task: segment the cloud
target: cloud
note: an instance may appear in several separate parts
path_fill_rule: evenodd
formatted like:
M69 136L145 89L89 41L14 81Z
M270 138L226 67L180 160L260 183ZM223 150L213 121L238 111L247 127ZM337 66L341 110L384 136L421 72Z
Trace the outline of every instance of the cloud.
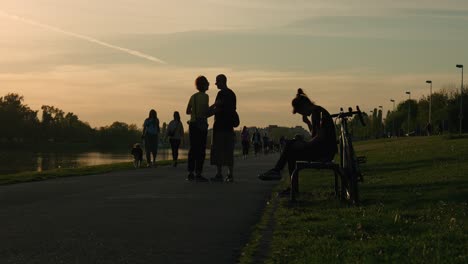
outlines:
M52 31L79 39L87 41L101 46L122 52L126 53L130 55L145 59L150 61L162 64L167 64L166 62L160 59L150 55L138 51L115 45L102 41L92 37L65 30L58 27L49 25L36 21L26 18L10 14L0 10L0 15L28 24L42 28L47 30Z

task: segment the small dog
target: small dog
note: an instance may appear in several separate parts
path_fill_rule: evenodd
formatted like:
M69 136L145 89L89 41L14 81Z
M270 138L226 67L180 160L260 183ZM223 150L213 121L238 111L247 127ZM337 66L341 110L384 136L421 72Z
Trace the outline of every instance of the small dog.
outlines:
M140 168L141 164L143 160L143 151L140 144L139 143L135 143L133 147L131 153L133 155L134 159L133 163L135 168Z

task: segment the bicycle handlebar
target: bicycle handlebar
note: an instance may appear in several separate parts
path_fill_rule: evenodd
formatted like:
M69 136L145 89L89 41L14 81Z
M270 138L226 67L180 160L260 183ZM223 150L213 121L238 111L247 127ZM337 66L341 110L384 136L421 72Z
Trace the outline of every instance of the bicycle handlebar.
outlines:
M343 108L340 108L341 113L333 114L330 116L333 118L337 117L340 118L352 117L354 115L358 115L358 117L360 121L363 126L367 126L366 125L363 118L362 113L360 110L359 106L356 106L357 110L358 111L352 111L352 108L350 107L348 108L348 112L343 112Z

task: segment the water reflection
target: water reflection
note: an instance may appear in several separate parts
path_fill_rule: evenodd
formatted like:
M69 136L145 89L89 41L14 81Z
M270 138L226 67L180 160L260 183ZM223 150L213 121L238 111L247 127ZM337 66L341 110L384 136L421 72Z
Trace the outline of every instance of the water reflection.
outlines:
M127 152L101 152L97 151L87 152L39 152L17 151L0 151L0 174L6 174L27 171L37 171L39 172L57 168L72 168L124 162L130 162L134 158ZM157 160L168 160L172 159L171 149L161 149L158 153ZM188 151L182 148L179 152L179 159L187 159ZM209 155L209 150L207 150L207 154Z

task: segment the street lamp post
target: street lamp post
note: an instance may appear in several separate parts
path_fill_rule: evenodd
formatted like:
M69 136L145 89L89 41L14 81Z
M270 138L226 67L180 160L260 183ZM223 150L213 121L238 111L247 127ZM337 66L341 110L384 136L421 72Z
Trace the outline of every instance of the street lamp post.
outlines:
M379 106L379 108L381 111L382 120L379 120L380 124L379 122L379 135L382 131L381 131L382 129L381 128L383 125L383 106ZM385 131L384 132L383 130L384 134L385 136ZM385 127L384 128L385 130Z
M460 105L459 122L459 133L461 136L462 132L462 124L463 114L462 109L463 105L462 101L463 95L463 65L461 64L457 64L456 66L457 68L461 68L461 80L460 101Z
M410 131L410 109L411 111L410 107L411 93L412 92L408 91L405 93L409 95L408 104L408 115L407 134L409 137L410 133L409 133Z
M429 115L428 124L431 124L431 113L432 97L432 82L431 80L427 80L426 83L429 84L430 84L430 89L429 104Z
M394 123L394 119L395 119L393 115L392 121L392 136L394 136L395 132ZM394 115L395 109L395 101L394 99L390 99L390 100L393 104L393 112L392 112Z

